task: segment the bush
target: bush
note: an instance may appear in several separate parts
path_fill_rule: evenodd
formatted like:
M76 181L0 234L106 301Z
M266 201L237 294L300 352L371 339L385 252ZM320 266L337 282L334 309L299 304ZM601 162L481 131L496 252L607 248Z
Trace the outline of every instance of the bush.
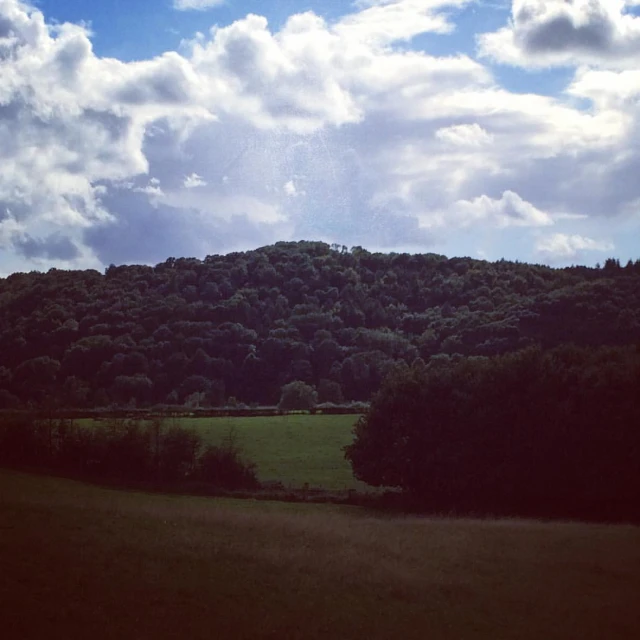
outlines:
M255 465L244 461L239 457L238 452L225 446L208 446L198 460L197 473L197 478L212 485L217 488L230 490L255 489L259 486L255 471Z
M125 480L144 480L153 477L154 461L150 430L135 420L126 420L112 419L106 426L98 427L95 431L91 448L92 459L87 463L100 475Z
M162 479L173 481L183 479L195 473L198 453L202 445L202 439L195 431L173 426L160 436L158 458L159 474Z

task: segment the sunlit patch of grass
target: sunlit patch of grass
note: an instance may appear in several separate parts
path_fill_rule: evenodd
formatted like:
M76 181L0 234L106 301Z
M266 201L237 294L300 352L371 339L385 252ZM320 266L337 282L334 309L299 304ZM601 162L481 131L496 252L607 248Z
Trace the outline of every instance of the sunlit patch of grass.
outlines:
M636 596L640 593L640 528L515 521L481 521L391 517L356 508L325 505L296 505L121 492L68 481L0 471L0 627L7 638L78 637L103 638L486 638L550 639L559 638L640 638L640 615Z
M256 463L258 476L261 481L280 481L286 486L300 488L306 483L313 487L320 487L330 490L356 489L360 491L368 490L368 486L354 479L349 463L344 459L343 447L353 441L352 429L357 417L353 415L290 415L269 417L195 418L181 418L178 423L182 426L197 429L207 444L219 444L233 431L246 456ZM80 421L85 425L92 421ZM168 418L167 425L173 422Z

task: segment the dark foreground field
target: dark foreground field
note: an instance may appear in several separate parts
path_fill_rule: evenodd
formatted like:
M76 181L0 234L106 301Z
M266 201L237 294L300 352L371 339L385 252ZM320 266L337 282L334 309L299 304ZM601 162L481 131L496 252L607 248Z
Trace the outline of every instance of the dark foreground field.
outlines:
M351 508L174 497L108 490L68 481L0 471L0 636L7 639L48 638L182 638L330 638L539 639L640 638L640 528L505 521L489 522L386 517Z

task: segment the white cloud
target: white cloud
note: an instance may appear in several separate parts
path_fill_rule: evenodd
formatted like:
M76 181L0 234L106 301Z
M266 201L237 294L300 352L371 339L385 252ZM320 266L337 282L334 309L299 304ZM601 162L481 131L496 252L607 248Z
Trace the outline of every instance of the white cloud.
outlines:
M636 109L640 95L640 69L619 71L603 70L597 70L586 68L582 68L577 71L573 80L567 91L569 95L590 100L597 108L603 111L610 110L632 111Z
M264 129L283 127L305 134L326 125L339 125L360 121L362 114L348 88L340 82L342 73L333 56L339 55L341 43L328 30L323 20L310 13L291 17L279 34L270 33L266 18L252 15L227 27L212 30L212 39L206 42L196 41L192 42L191 63L204 88L203 101L211 110L228 115L237 115L251 121L254 126Z
M283 188L285 194L290 197L294 197L305 196L306 192L298 188L293 180L288 180L285 184Z
M505 191L499 200L483 195L471 200L460 200L456 202L445 212L426 213L421 216L421 225L426 228L441 227L452 227L463 228L477 225L494 227L500 229L511 227L532 227L549 226L554 224L553 219L550 215L538 209L530 203L523 200L518 194L511 191Z
M567 262L565 261L582 259L584 252L601 252L612 251L616 248L613 242L604 240L597 240L579 235L569 235L561 233L555 234L541 238L537 241L535 249L543 258L552 262L559 261Z
M173 7L179 11L196 10L200 11L209 9L223 4L226 0L173 0Z
M640 48L640 17L625 12L627 7L640 4L623 0L513 0L510 23L496 32L482 34L478 39L480 54L500 62L519 66L544 67L559 65L593 64L598 66L636 67Z
M428 32L444 34L453 32L456 26L450 21L445 9L459 8L472 3L473 0L372 0L356 3L362 10L343 18L336 28L336 33L346 41L359 40L375 45L382 45L401 40L409 40L416 35Z
M183 184L186 189L191 189L199 187L207 186L207 182L200 176L195 172L190 175L184 178Z
M4 203L12 209L17 219L25 223L30 218L37 218L54 225L82 228L110 219L111 215L102 205L99 181L123 179L147 171L148 161L142 149L146 126L159 115L185 117L203 110L190 104L189 77L180 78L187 62L175 54L168 54L154 61L126 64L110 59L100 59L94 56L87 31L78 25L62 24L53 29L47 26L41 13L13 0L0 0L0 13L5 37L0 39L0 55L2 70L0 77L0 157L3 167L0 177L0 206ZM135 85L139 94L130 92ZM185 88L184 100L179 94Z
M438 129L435 133L436 138L451 145L461 147L479 147L492 142L493 138L488 132L479 125L475 123L474 124L456 125Z
M14 0L0 0L0 211L11 210L0 219L1 259L9 253L25 261L56 261L77 251L76 263L152 260L174 255L230 250L290 237L311 237L389 249L410 246L427 250L437 246L456 253L460 229L471 234L491 230L498 255L503 236L515 229L530 244L537 229L563 220L563 237L597 237L598 224L607 229L616 222L609 218L639 198L640 138L637 70L581 68L561 98L513 93L500 87L489 68L465 55L437 56L407 48L406 42L418 32L451 31L455 11L467 1L411 0L361 2L351 15L329 22L309 12L290 17L278 31L270 28L265 18L253 15L199 36L180 51L130 63L95 56L87 30L75 25L48 26L40 12ZM572 101L591 100L591 109L574 108Z
M147 195L151 197L163 197L165 194L157 180L151 179L148 185L136 187L134 186L129 187L136 193L142 193Z

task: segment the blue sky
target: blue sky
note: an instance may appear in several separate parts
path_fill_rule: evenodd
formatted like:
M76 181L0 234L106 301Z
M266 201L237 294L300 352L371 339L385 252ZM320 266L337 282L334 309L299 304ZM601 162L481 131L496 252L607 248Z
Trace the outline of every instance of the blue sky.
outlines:
M384 250L435 252L492 259L507 258L558 265L603 262L608 256L637 259L640 222L640 0L441 0L279 1L227 0L203 11L188 8L207 0L40 0L33 4L18 0L0 1L0 275L19 270L58 268L102 268L110 263L156 263L171 255L198 256L252 248L283 239L317 239Z
M355 10L353 0L311 0L307 2L296 0L278 0L267 2L256 0L233 1L229 0L205 10L193 11L176 11L171 0L102 0L96 3L83 0L41 0L36 4L51 20L89 23L95 34L92 40L96 54L126 60L143 60L180 47L181 39L191 39L196 31L207 33L213 24L228 25L250 13L266 16L273 29L279 29L292 14L311 11L331 22ZM509 17L510 3L496 0L494 2L474 3L450 11L455 18L456 28L452 34L423 34L415 37L407 46L415 50L423 50L435 55L447 55L460 52L473 56L476 48L474 36L479 32L490 32L502 26ZM529 92L534 87L536 92L553 95L563 90L571 71L553 69L524 74L508 67L500 66L493 70L503 86L518 92Z
M176 11L171 0L102 0L98 2L88 2L84 0L42 0L37 3L47 17L61 21L89 22L96 34L93 40L97 55L112 56L127 60L144 59L158 55L169 49L177 48L182 38L191 38L196 31L207 32L213 24L227 25L252 13L267 17L273 28L279 28L290 15L306 11L312 11L328 19L335 19L353 10L352 2L348 0L333 0L301 2L294 0L278 0L267 2L256 0L246 0L239 2L229 0L205 10L191 11Z

